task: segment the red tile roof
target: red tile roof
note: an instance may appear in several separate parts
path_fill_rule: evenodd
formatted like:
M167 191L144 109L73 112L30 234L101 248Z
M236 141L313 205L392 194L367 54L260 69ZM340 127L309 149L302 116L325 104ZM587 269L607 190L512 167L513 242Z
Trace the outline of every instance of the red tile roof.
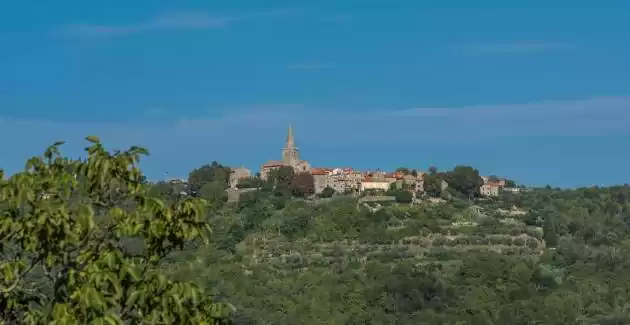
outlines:
M311 168L310 173L313 175L327 175L330 173L331 169L325 168Z

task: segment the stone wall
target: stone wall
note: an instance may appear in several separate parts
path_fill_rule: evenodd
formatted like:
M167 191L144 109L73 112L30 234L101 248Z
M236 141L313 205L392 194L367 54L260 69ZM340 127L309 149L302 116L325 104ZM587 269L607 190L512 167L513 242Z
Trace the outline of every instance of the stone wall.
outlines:
M245 188L243 189L229 189L227 190L228 198L228 202L237 202L240 198L241 194L253 191L258 190L257 188Z

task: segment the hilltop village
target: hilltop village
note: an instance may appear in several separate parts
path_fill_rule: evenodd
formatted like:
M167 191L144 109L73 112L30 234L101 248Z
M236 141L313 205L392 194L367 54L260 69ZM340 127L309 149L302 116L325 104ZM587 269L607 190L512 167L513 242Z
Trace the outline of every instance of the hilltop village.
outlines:
M313 176L314 194L320 194L328 188L339 194L357 194L366 192L377 193L383 193L393 188L409 190L415 198L416 194L424 192L424 185L425 177L431 172L425 172L412 169L401 168L392 172L380 171L362 171L345 167L312 167L308 161L301 159L299 150L296 144L292 127L289 126L285 145L281 154L282 159L268 161L261 166L258 175L261 180L267 180L272 173L282 168L291 167L295 173L308 173ZM479 189L480 195L486 197L497 197L501 191L517 192L523 190L505 179L494 176L481 176L483 182ZM236 191L243 180L247 180L254 176L251 170L243 167L232 168L229 181L229 187L231 191ZM448 182L442 181L440 185L443 191L448 186Z

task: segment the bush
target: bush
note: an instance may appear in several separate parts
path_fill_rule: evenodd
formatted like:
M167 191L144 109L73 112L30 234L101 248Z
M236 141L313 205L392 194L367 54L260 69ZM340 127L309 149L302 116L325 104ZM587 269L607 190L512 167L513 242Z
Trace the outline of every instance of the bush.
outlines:
M411 203L413 200L413 193L412 193L408 191L404 191L400 190L402 191L396 191L395 190L394 195L396 199L396 202L401 203Z
M522 237L518 237L513 240L513 244L517 246L524 246L526 243L526 239Z
M319 195L322 198L330 198L335 194L335 190L333 188L326 186L323 190Z

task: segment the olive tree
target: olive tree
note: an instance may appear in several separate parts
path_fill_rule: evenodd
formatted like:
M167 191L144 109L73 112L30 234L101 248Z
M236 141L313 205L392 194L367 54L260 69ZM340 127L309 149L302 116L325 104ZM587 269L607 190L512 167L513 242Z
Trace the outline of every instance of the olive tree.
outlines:
M88 137L87 157L80 160L63 159L59 151L62 142L56 143L47 149L42 157L34 157L27 162L25 170L5 180L0 177L0 324L231 324L229 317L233 307L225 303L218 302L193 283L172 281L160 271L160 262L170 253L191 242L208 243L210 230L203 213L204 201L192 198L182 198L169 204L148 194L148 189L138 165L140 157L148 153L145 149L133 147L125 151L106 151L97 137Z

